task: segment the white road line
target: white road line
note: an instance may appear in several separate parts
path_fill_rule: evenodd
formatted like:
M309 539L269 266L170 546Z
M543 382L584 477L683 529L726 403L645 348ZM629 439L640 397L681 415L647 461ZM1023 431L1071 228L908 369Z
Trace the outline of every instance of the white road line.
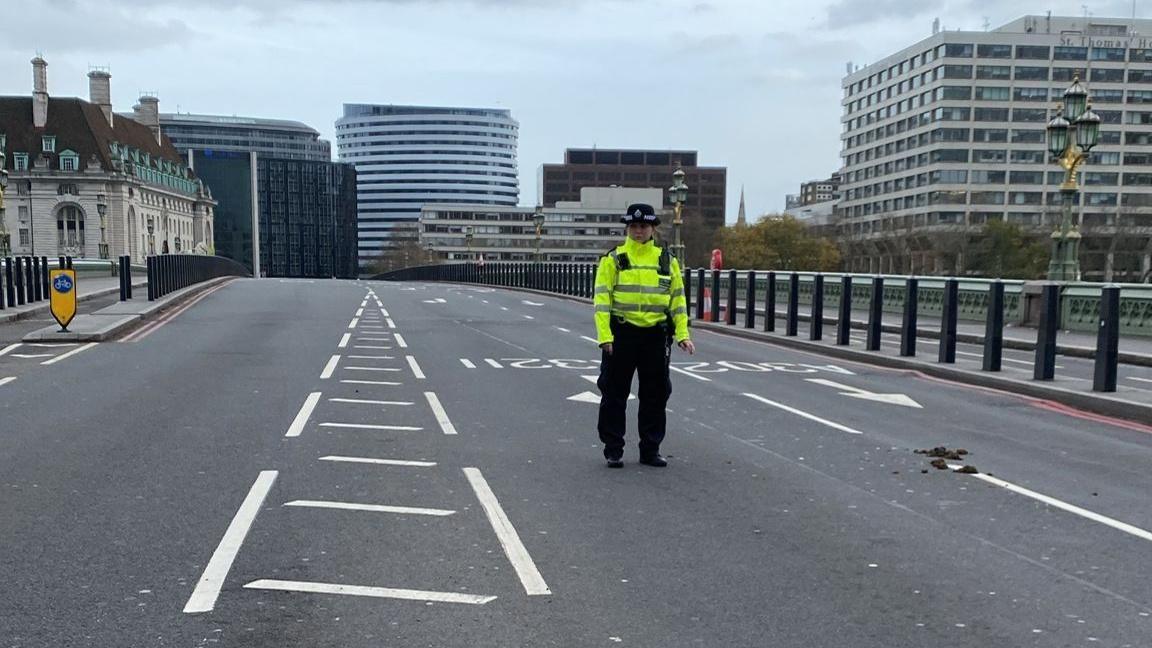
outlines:
M359 320L358 318L353 318L350 323L348 327L348 328L353 329L357 327Z
M367 385L390 386L399 386L403 383L395 382L378 381L356 380L341 380L340 382L344 384L362 384Z
M410 600L441 603L452 603L482 605L495 600L497 596L487 596L457 593L349 585L267 579L261 579L244 585L245 588L254 589L353 596Z
M397 328L395 323L394 322L391 318L386 318L386 321L388 325L388 327L393 329Z
M35 359L52 357L54 355L50 353L42 354L24 354L14 353L10 355L12 358L29 359Z
M358 337L356 341L375 342L390 342L391 340L387 338L378 338Z
M20 347L22 343L12 343L0 350L0 356L3 356Z
M566 333L572 332L568 329L563 327L555 326L553 327L556 328L556 329Z
M510 310L507 308L509 307L503 307L502 305L501 310L506 311Z
M96 342L91 342L49 360L41 362L41 365L51 365L87 350L94 347L99 343Z
M477 468L465 467L463 471L477 496L509 560L512 564L528 595L551 595L550 591L517 533L482 474Z
M394 348L390 346L368 345L353 345L353 349L366 349L385 350L389 350Z
M0 387L11 383L17 379L17 377L13 376L8 377L0 378Z
M526 319L532 320L536 319L532 316L528 315L524 315L522 316Z
M197 613L211 611L214 607L225 579L246 536L278 475L277 471L262 471L259 475L233 519L208 563L202 576L183 610L184 613Z
M351 333L344 333L338 345L338 348L346 348L349 342L351 337Z
M376 367L349 366L344 368L347 370L366 371L396 372L402 371L398 368Z
M30 346L41 348L49 348L72 347L77 346L77 343L31 343Z
M1029 366L1033 366L1034 363L1030 361L1026 361L1005 357L1002 355L1001 362L1006 362ZM983 354L979 353L966 352L957 350L956 354L973 357L983 358ZM1061 366L1057 365L1056 368L1064 368Z
M470 369L475 369L476 365L469 360L464 358L459 358L464 367Z
M457 435L457 432L440 402L437 396L434 392L423 392L442 430L445 435Z
M504 367L500 363L493 359L485 358L485 362L487 362L491 367L499 369Z
M406 358L408 363L416 378L421 380L426 379L426 377L421 368L414 357L409 354Z
M774 401L765 398L755 394L745 393L742 395L778 408L838 430L853 434L862 434L862 432L816 416Z
M385 459L343 456L330 456L332 455L319 458L320 461L352 463L414 467L433 467L437 465L437 462L403 460Z
M1152 383L1152 379L1149 379L1132 376L1130 376L1126 379L1137 381L1149 383Z
M306 399L288 430L285 437L296 437L300 436L322 395L322 392L312 392Z
M669 366L670 369L699 380L707 382L711 382L711 379L685 370L674 366Z
M380 308L380 312L382 316L386 318L390 316L387 310L383 308ZM383 305L378 303L379 307Z
M590 337L581 335L580 337L585 340L591 342L595 344L599 344L598 340L591 338Z
M400 333L398 333L393 336L395 340L396 344L397 344L402 348L407 348L408 346L405 340Z
M356 312L354 316L358 318L363 316L364 309L361 306Z
M395 359L394 356L390 356L384 355L385 356L362 355L349 355L348 358L351 359Z
M326 423L320 423L320 427L328 427L354 429L367 429L378 430L401 431L419 431L423 429L422 427L385 425L375 424L339 423Z
M999 486L1016 493L1032 498L1049 505L1084 518L1110 527L1148 541L1152 541L1152 532L1120 521L1017 485L985 474L978 473L971 476L991 484ZM960 464L948 464L954 470L961 468Z
M334 398L328 398L329 402L334 402L356 404L389 405L405 406L412 405L414 402L400 401L372 400L368 399Z
M333 509L404 514L436 516L441 517L452 515L457 511L452 510L412 507L352 503L308 500L295 500L284 504L283 506Z
M320 379L329 379L333 374L339 363L341 356L339 355L333 355L328 362L322 372Z

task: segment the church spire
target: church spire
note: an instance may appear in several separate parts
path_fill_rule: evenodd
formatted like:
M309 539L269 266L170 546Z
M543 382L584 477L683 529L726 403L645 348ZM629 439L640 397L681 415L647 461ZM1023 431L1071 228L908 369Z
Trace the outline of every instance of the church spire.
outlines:
M741 193L738 214L738 218L736 224L737 227L747 227L745 208L744 188L742 184Z

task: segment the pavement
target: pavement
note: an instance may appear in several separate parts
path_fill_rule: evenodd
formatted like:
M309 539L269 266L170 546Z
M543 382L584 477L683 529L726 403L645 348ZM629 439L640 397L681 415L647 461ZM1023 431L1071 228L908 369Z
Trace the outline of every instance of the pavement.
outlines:
M697 355L675 353L666 470L637 465L632 425L623 471L604 468L594 429L598 360L588 304L551 296L448 284L239 279L221 286L156 327L34 368L0 387L0 567L3 646L88 645L159 646L440 646L819 646L823 648L1145 646L1152 633L1152 589L1145 566L1151 539L1152 427L996 390L940 381L922 373L875 366L696 327ZM979 475L934 468L920 448L962 448Z
M119 291L119 277L88 277L79 277L77 281L78 298L78 306L82 307L85 302L96 299L101 299L113 295L118 297ZM9 305L4 309L0 311L0 324L5 324L11 322L47 315L51 320L49 299L45 299L37 302L27 303L23 305ZM141 293L146 300L146 293L147 281L135 278L133 284L133 298L140 299ZM78 308L78 312L83 312L83 308Z

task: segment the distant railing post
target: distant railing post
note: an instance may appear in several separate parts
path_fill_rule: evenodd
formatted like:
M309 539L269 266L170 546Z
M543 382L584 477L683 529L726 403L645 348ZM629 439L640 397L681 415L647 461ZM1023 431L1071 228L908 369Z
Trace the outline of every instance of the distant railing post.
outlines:
M799 276L795 271L789 274L789 283L788 300L786 318L786 336L796 336L798 332L799 284Z
M1093 390L1100 392L1115 392L1117 387L1120 287L1116 286L1106 286L1101 289L1099 321L1095 362Z
M869 314L866 345L866 349L870 351L879 351L881 347L881 340L883 309L883 299L884 281L883 277L878 276L873 278Z
M716 323L719 322L720 298L720 270L712 270L711 305L711 312L709 321Z
M737 271L733 269L729 271L729 277L727 295L727 301L726 324L730 326L736 324L737 296Z
M755 270L749 270L747 274L747 281L745 297L745 320L744 327L750 329L755 328L756 310L756 281L757 279Z
M837 324L837 345L848 345L850 342L851 318L852 290L852 277L846 274L841 277L841 293L840 297Z
M939 363L955 363L956 355L958 307L958 281L954 279L947 279L944 286L943 306L938 357Z
M989 294L987 308L986 325L982 365L983 371L996 372L1001 371L1003 343L1003 332L1004 284L1000 281L994 281L989 286Z
M700 320L704 320L705 304L705 270L701 268L697 270L698 285L698 289L696 307L696 319Z
M810 313L810 324L809 339L815 341L822 340L823 326L824 288L824 276L818 272L813 278L813 282L812 301Z
M763 331L768 332L774 332L776 319L776 289L777 277L774 271L767 272L767 282L765 304L765 310L763 327Z
M1050 381L1054 379L1057 331L1059 323L1059 284L1052 283L1042 286L1041 315L1037 334L1037 338L1034 367L1034 380Z
M912 357L916 355L918 324L918 278L909 276L906 280L906 290L901 332L901 340L900 355L904 357Z

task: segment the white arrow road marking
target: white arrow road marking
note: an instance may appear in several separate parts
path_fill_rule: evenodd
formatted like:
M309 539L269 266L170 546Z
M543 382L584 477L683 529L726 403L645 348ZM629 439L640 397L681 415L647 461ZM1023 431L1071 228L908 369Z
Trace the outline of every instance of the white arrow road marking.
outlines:
M539 307L545 305L542 303L538 303L527 300L522 300L522 303L526 305Z
M0 378L0 386L6 385L16 380L18 378L14 376L10 376L8 377Z
M12 343L0 350L0 356L5 355L12 351L21 346L21 343Z
M587 391L567 397L567 400L597 404L601 403L601 396L591 391ZM593 375L582 375L583 378L596 385L599 376ZM635 400L638 398L633 394L629 392L628 400Z
M98 342L91 342L49 360L43 361L40 365L51 365L73 356L98 345Z
M476 365L469 360L464 358L459 358L464 367L470 369L475 369Z
M673 371L677 372L702 381L710 382L711 379L680 368L673 366L668 367Z
M488 596L442 592L376 587L267 579L260 579L244 585L245 588L254 589L366 597L424 601L430 603L452 603L482 605L495 600L497 596Z
M922 409L922 405L906 395L900 393L886 394L876 393L824 379L804 379L809 382L841 390L840 394L851 397L913 408Z

